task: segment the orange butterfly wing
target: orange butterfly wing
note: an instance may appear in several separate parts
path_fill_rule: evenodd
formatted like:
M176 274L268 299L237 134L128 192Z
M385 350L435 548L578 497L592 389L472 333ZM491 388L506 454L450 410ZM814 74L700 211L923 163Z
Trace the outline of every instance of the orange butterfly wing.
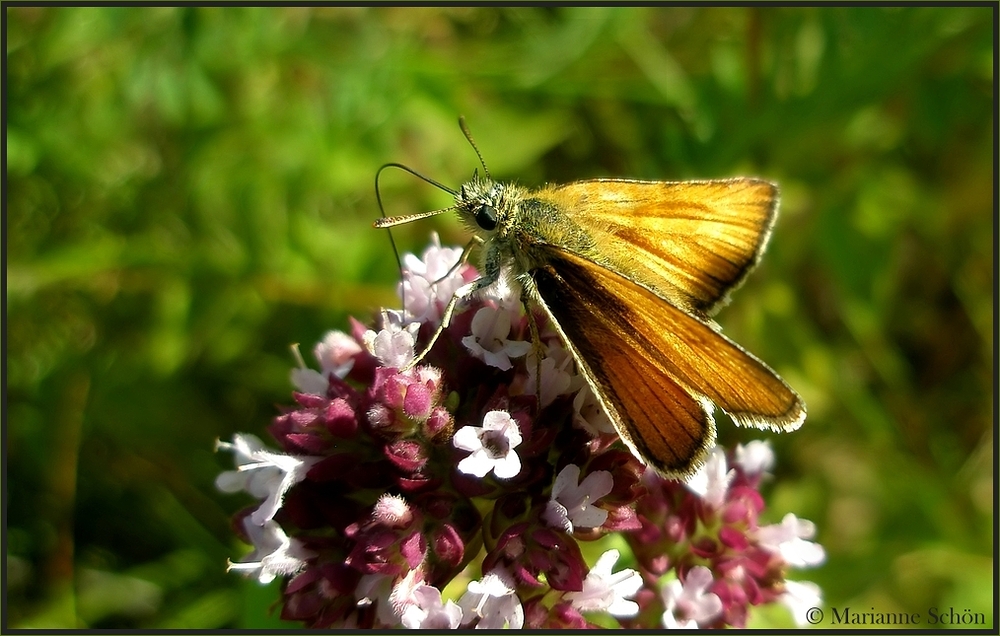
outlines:
M805 406L800 397L768 367L707 324L679 309L644 287L586 259L558 248L545 247L546 264L530 272L536 298L556 325L581 370L624 441L663 474L675 477L690 475L701 464L716 438L710 403L724 409L738 424L785 431L796 429L805 418Z
M551 201L571 220L591 235L601 254L583 254L640 282L681 308L705 316L710 315L727 302L727 294L739 285L754 267L764 249L776 217L778 193L774 183L754 178L735 178L720 180L667 182L603 179L576 182L543 190L536 195Z

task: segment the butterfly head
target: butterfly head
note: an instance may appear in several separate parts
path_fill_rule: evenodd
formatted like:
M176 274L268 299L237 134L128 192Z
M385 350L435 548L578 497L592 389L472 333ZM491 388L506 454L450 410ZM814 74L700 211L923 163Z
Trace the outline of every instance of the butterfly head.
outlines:
M505 189L503 185L491 179L480 177L477 172L470 181L462 185L456 197L456 207L460 216L468 224L470 228L483 238L488 238L498 227L502 227L507 216Z

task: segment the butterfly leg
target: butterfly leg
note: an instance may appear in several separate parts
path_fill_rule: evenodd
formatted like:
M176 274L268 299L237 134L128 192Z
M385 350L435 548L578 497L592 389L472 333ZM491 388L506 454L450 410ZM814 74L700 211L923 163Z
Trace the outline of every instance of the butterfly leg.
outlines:
M453 274L463 265L467 263L473 247L483 243L483 239L475 235L463 249L463 251L458 260L447 272L438 279L431 282L432 286L440 283Z
M449 325L458 302L495 283L496 279L492 279L482 276L457 289L443 312L441 321L431 338L427 346L402 369L403 372L410 370L420 362L428 353L442 333Z
M440 323L427 346L402 369L403 373L413 368L424 358L450 323L453 314L459 300L488 285L475 286L483 278L481 277L457 289L446 306ZM482 239L474 236L464 248L460 257L452 267L442 276L431 283L432 286L441 282L453 274L458 268L467 263L473 247L482 243Z
M541 406L541 363L545 350L540 337L540 333L534 313L530 304L525 295L522 295L521 302L528 320L528 323L532 341L532 348L536 365L535 394L539 400L539 406Z

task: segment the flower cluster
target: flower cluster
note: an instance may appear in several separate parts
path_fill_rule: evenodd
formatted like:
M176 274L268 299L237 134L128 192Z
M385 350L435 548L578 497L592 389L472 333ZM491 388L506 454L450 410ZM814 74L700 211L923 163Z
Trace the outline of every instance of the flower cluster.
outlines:
M254 552L229 567L264 582L282 578L281 616L313 628L597 627L618 624L630 627L699 627L744 626L749 606L775 602L787 603L799 623L806 608L820 602L816 585L785 580L786 568L816 565L825 558L811 524L789 515L777 526L757 523L764 504L758 488L774 458L767 444L757 441L727 454L716 448L704 468L686 483L662 479L626 451L553 330L536 315L540 342L535 343L514 284L499 284L461 305L425 355L417 344L430 342L455 291L478 275L472 267L460 263L461 250L441 247L436 239L420 259L407 255L401 293L405 310L382 313L377 331L352 320L351 333L331 332L313 350L320 370L308 369L301 359L291 375L295 405L276 418L268 430L281 451L267 449L255 436L244 434L218 446L235 454L236 470L221 473L216 485L226 492L247 491L257 502L236 516L235 530ZM618 534L633 553L623 559L619 550L582 550L581 545ZM589 566L583 552L596 556Z
M760 525L757 519L765 504L758 487L775 459L767 442L757 441L738 447L729 456L716 446L703 468L686 483L663 479L649 470L642 477L649 494L639 500L635 509L643 527L625 536L647 581L656 581L670 569L676 577L659 596L647 596L641 610L646 617L661 616L665 627L745 627L749 606L780 602L789 607L798 625L806 625L806 612L821 603L819 588L813 583L784 580L787 568L817 566L826 559L822 546L809 540L816 534L813 524L789 513L779 525Z

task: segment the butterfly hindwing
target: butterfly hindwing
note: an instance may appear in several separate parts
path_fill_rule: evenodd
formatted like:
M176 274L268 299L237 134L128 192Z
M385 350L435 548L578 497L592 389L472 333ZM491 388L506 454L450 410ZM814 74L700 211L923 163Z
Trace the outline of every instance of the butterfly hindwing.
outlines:
M551 319L556 323L623 438L663 473L674 476L690 474L714 443L714 424L710 413L712 403L729 413L738 424L789 431L801 424L805 415L804 403L772 370L706 323L680 309L635 282L579 256L557 248L549 248L545 265L531 272L534 287Z
M715 440L714 424L707 401L696 396L665 373L655 357L644 350L639 340L624 336L630 315L629 309L612 296L606 296L601 288L583 289L587 276L562 276L564 262L557 262L532 272L533 283L540 298L540 303L573 354L580 372L586 379L624 442L662 474L674 477L687 477L701 464Z

